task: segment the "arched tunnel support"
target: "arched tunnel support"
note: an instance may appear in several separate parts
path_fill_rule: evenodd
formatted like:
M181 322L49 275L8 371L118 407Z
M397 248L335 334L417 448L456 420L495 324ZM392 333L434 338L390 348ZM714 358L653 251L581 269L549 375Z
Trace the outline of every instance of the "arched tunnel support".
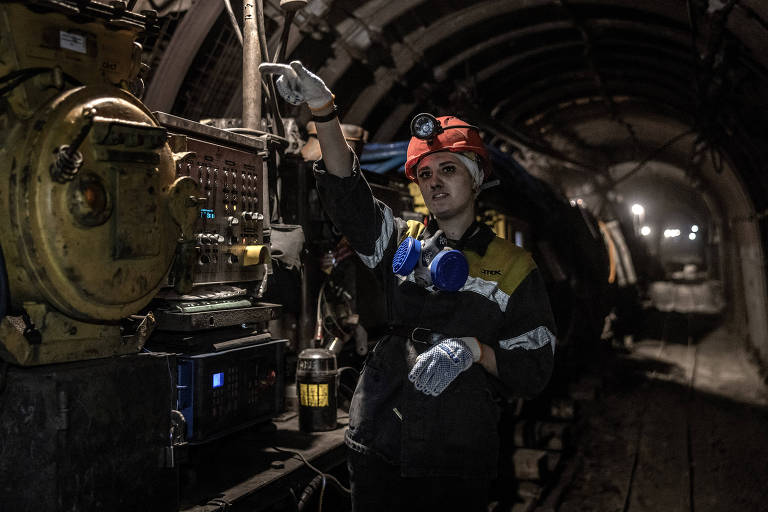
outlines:
M523 142L549 156L529 162L532 172L561 179L562 171L535 166L560 165L552 155L565 154L591 165L569 171L583 173L594 165L596 172L619 163L642 159L676 135L690 129L718 148L730 164L717 173L708 162L695 175L722 208L723 262L733 321L768 362L768 300L766 296L766 219L759 214L768 207L768 184L763 171L768 164L768 154L760 135L768 122L764 107L750 108L747 101L768 105L768 52L764 51L768 27L768 7L755 0L741 0L720 11L717 4L689 10L686 2L615 0L486 0L455 4L425 0L372 0L352 5L343 1L313 0L294 24L289 43L289 57L316 63L313 67L336 92L346 122L364 125L378 142L404 136L408 117L418 110L451 109L472 102L471 112L488 112L486 129L499 140ZM146 97L170 108L175 93L183 84L160 85L159 72ZM214 26L218 2L196 3L199 27ZM192 54L200 46L198 33L190 44L189 35L179 34L169 45ZM232 92L229 108L209 115L238 115L239 85ZM682 148L670 163L685 170L690 164L691 150ZM173 64L175 76L184 76L191 59L188 55ZM266 4L267 14L279 24L281 15L273 1ZM649 108L643 116L635 111L643 104ZM580 106L590 103L596 107L587 113ZM658 113L664 111L664 118L659 125Z

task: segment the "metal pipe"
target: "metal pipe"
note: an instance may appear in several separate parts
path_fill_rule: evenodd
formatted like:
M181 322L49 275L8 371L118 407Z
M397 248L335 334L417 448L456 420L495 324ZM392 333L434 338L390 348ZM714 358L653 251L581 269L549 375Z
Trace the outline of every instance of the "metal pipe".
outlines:
M243 128L261 130L261 109L262 97L261 78L258 68L261 62L261 53L258 29L257 10L254 2L246 1L243 7Z

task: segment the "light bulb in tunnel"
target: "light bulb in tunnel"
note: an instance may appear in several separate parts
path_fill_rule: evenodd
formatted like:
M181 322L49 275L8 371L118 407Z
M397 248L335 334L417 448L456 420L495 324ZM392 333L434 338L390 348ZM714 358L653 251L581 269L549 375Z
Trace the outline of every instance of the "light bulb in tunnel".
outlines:
M699 228L698 225L692 225L691 228L691 232L694 233L698 232Z
M695 240L696 238L696 233L692 232L693 233L689 233L689 239L691 240Z
M637 203L636 203L631 206L631 210L632 214L640 216L644 214L645 211L643 206Z
M652 231L650 227L650 226L645 225L647 226L642 226L640 232L642 236L648 236L650 235Z

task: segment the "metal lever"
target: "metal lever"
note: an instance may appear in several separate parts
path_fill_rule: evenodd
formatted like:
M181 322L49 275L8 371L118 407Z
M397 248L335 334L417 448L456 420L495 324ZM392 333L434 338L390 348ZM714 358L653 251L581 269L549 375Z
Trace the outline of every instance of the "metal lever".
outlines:
M74 179L83 163L83 156L78 150L92 128L97 109L90 107L85 107L82 112L82 119L85 121L80 131L71 144L60 146L56 151L57 154L55 163L51 164L50 171L52 179L59 183L65 183Z

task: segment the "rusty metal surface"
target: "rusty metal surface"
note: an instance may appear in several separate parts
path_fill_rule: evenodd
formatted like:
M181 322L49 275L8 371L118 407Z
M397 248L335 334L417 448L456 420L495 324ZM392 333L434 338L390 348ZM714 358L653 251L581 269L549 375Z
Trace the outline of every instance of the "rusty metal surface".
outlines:
M162 132L142 105L122 90L108 86L72 89L45 106L29 123L20 123L10 146L14 149L11 160L0 165L0 175L7 185L7 201L0 206L8 213L3 230L4 246L17 248L5 254L11 270L11 295L17 307L23 301L44 300L72 317L87 320L116 320L135 312L147 304L162 283L172 259L179 228L166 212L168 191L175 174L170 149L161 139L158 148L152 141L157 138L147 130ZM49 171L55 157L54 150L72 141L80 129L80 116L84 105L97 111L93 129L80 147L84 162L76 177L65 183L58 183Z
M0 124L7 127L0 138L0 234L8 269L12 313L26 310L33 325L34 338L3 321L2 358L17 364L36 365L136 352L144 341L141 336L125 341L114 322L137 312L149 302L163 283L173 258L180 227L169 213L169 194L176 172L165 128L159 126L148 109L126 90L140 71L140 47L135 43L145 23L152 25L154 18L123 12L124 3L60 2L38 1L36 5L2 2L0 16L4 38L0 50L0 74L21 78L2 93L9 100L0 107Z

